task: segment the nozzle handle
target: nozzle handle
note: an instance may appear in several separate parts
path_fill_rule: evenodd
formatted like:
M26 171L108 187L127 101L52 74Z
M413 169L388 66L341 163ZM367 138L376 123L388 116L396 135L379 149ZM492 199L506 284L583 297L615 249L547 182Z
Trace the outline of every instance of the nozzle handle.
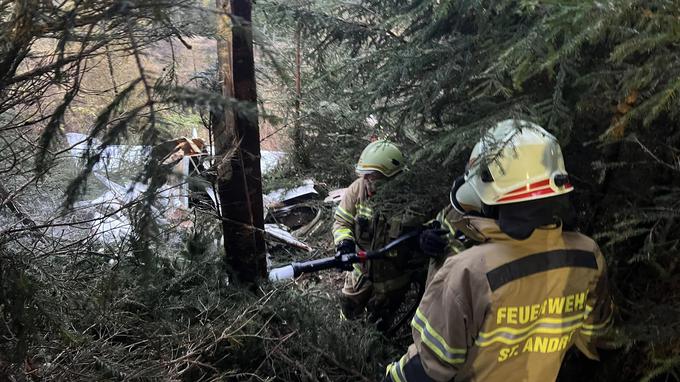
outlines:
M272 269L269 273L269 280L273 282L291 279L295 277L294 267L292 265L288 265L283 267Z

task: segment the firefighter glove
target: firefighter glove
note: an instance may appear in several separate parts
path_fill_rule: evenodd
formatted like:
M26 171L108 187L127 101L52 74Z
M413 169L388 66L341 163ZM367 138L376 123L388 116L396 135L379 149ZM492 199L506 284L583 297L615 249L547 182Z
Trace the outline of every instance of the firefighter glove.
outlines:
M439 257L445 254L448 246L448 242L446 235L449 231L442 229L427 229L422 232L419 237L419 242L420 248L426 255L434 257Z
M336 247L336 252L340 254L344 254L355 253L356 248L355 243L353 240L342 240Z

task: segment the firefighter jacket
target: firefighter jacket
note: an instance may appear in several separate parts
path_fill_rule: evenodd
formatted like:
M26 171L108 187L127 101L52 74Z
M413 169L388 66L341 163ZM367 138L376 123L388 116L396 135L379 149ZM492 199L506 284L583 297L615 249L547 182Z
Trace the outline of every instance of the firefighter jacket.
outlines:
M373 211L368 202L369 196L366 183L363 178L358 178L347 188L338 206L335 211L333 227L332 227L334 242L337 246L342 240L351 240L357 243L362 242L362 247L371 245L369 227L373 218Z
M460 241L456 238L460 235L464 235L466 239L479 243L486 240L484 237L470 221L474 221L475 217L467 214L462 214L456 210L449 204L437 214L435 219L441 223L442 227L443 227L451 232L446 236L449 238L450 248L454 253L460 252Z
M448 258L430 282L412 321L414 343L400 360L388 365L386 379L399 382L430 381L555 381L565 352L574 344L590 359L598 359L594 341L611 323L613 306L608 291L605 260L595 242L582 234L562 231L560 226L538 227L527 240L514 240L502 232L494 220L474 217L467 220L484 239L483 243Z
M332 230L335 244L339 244L342 240L353 240L362 250L374 250L380 248L404 233L421 226L425 221L425 215L408 209L387 217L383 214L379 213L371 201L366 182L363 178L358 178L347 188L335 212ZM381 291L381 289L389 290L398 289L408 282L410 275L405 271L410 257L407 253L412 249L404 247L387 256L392 258L386 261L371 261L364 266L357 264L354 270L365 274L369 274L376 290Z

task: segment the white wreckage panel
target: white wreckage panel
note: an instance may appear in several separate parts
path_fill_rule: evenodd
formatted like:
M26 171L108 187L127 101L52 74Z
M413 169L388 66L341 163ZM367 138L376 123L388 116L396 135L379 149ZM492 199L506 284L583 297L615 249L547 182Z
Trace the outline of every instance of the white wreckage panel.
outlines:
M312 252L312 248L310 246L294 237L292 234L287 231L287 227L285 225L269 224L265 224L265 232L270 238L275 240L297 248Z
M144 184L131 181L127 184L121 184L111 179L111 174L123 179L130 177L130 169L139 168L147 161L153 151L150 146L121 145L112 145L105 149L101 159L93 168L93 175L106 189L101 195L93 199L77 202L74 207L81 210L90 210L90 218L98 222L91 225L90 234L107 244L119 244L129 239L131 234L131 222L125 214L123 207L139 198L149 188ZM198 145L195 139L180 138L174 141L165 143L169 148L169 153L160 159L165 163L173 163L179 161L175 167L175 176L171 176L171 181L160 189L156 204L151 208L159 224L175 223L182 228L189 228L188 219L188 188L186 180L189 174L191 156L204 149L202 143ZM71 148L70 154L77 166L81 165L88 152L88 136L77 133L67 133L66 137ZM265 228L269 238L304 250L311 251L310 247L298 240L283 228L268 223ZM271 151L261 151L261 166L263 174L273 170L285 156L285 152ZM216 203L216 194L210 186L206 190L211 199ZM95 151L101 143L93 138L89 147ZM202 152L212 152L212 146Z
M287 201L298 198L305 198L310 199L319 195L315 188L315 182L311 179L306 179L301 186L300 186L289 189L280 188L273 191L264 196L264 205L267 207L276 207L285 205Z
M330 191L328 195L324 200L325 203L328 203L339 204L347 189L348 188L340 188L342 189L337 189Z
M147 158L151 152L151 147L147 146L133 145L110 145L104 149L101 160L95 164L93 170L96 171L113 172L127 169L129 165L141 163ZM66 137L70 147L70 156L78 163L83 159L88 152L88 136L80 133L66 133ZM95 150L102 144L98 139L92 139L91 149Z

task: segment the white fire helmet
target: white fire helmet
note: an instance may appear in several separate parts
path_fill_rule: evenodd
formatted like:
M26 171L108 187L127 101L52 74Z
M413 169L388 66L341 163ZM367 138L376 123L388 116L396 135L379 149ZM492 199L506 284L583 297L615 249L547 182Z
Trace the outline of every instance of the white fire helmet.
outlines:
M461 212L480 211L482 204L491 205L499 205L523 202L562 195L573 190L566 171L561 150L556 138L541 127L531 122L510 119L498 123L474 147L463 178L454 183L451 195L451 201L454 207Z

